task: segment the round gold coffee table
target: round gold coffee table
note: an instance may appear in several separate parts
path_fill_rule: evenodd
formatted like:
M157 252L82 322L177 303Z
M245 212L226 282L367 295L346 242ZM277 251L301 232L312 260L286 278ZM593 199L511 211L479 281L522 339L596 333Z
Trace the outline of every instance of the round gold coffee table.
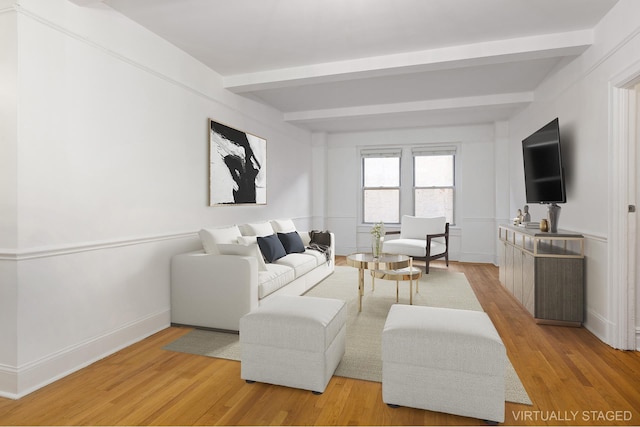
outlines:
M375 258L372 253L355 253L347 256L347 265L354 267L359 269L358 283L359 297L359 311L362 311L362 298L364 294L364 269L375 271L398 270L409 267L411 259L408 255L382 254Z
M414 279L416 282L416 291L418 286L417 282L422 276L422 270L417 267L413 267L412 259L411 258L409 267L395 270L371 270L372 280L372 287L375 291L375 278L386 280L396 280L396 303L399 303L399 281L409 281L409 297L410 305L412 305L413 285Z

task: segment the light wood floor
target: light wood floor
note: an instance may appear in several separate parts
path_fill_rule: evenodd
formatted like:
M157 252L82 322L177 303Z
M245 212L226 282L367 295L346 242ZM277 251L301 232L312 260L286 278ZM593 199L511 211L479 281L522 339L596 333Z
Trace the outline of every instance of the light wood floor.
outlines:
M161 350L163 346L188 332L188 328L171 327L17 401L0 398L0 425L465 425L478 424L479 420L408 408L390 409L381 400L381 384L339 377L333 378L324 394L317 396L305 391L263 384L247 384L240 379L240 363ZM505 425L640 425L640 353L614 350L601 342L585 329L538 325L499 284L497 267L485 264L450 263L449 270L465 272L485 311L489 314L504 341L510 358L533 402L534 406L506 403ZM444 268L444 263L434 262L431 268ZM345 265L344 257L339 257L337 265Z

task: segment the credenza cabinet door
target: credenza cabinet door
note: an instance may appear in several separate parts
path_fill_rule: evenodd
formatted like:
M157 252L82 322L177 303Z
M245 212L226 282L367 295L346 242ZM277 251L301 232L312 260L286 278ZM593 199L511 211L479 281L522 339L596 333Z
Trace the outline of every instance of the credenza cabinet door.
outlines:
M498 245L498 252L499 274L499 281L504 287L506 282L506 276L505 253L507 245L505 242L500 241Z
M584 317L584 289L583 285L584 265L583 259L538 258L536 263L535 274L536 303L535 317L542 319L575 322L582 322Z
M514 284L514 276L515 272L514 265L514 259L515 249L513 246L507 245L505 253L506 277L505 285L508 291L513 294Z
M535 269L535 260L534 256L525 253L523 256L523 274L522 295L520 300L523 305L532 316L535 316Z

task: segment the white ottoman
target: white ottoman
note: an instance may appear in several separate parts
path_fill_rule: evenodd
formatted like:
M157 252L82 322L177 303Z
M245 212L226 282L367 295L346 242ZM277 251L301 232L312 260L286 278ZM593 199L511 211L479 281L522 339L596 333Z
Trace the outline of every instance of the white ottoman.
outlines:
M505 373L507 361L506 351L501 339L487 314L483 312L442 308L404 305L393 305L387 317L382 336L382 383L383 401L390 405L398 405L478 418L493 422L503 422L505 407Z
M345 302L341 300L301 296L278 296L240 319L241 367L241 378L251 382L256 381L310 390L322 394L345 352L346 323L347 311Z

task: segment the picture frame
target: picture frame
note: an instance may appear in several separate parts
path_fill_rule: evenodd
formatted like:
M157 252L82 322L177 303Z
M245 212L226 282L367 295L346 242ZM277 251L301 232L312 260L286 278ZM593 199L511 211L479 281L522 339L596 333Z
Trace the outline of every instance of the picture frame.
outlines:
M209 206L232 205L266 205L267 183L266 174L267 170L266 145L266 139L234 128L209 118Z

